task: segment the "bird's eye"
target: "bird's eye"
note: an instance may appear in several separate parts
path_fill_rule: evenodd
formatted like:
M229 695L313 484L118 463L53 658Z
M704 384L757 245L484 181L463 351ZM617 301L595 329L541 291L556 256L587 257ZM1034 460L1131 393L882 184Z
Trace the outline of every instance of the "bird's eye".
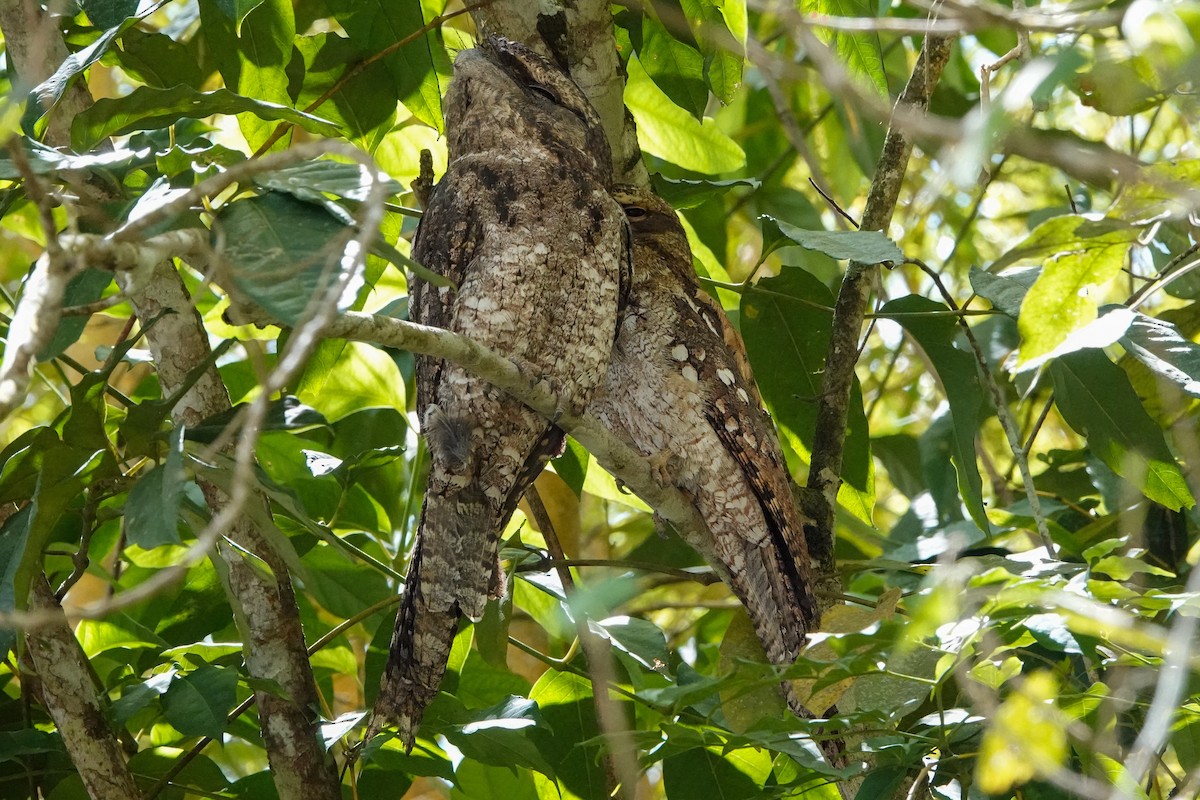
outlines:
M528 90L535 94L540 96L550 102L555 103L559 103L559 97L551 90L539 84L528 84L527 86Z
M639 220L648 216L648 211L644 208L634 205L627 205L624 209L628 219L633 220Z

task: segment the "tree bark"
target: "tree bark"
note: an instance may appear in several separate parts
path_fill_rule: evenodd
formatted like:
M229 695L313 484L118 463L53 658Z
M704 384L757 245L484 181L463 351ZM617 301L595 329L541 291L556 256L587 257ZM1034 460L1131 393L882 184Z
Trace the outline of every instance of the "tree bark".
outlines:
M51 613L55 621L27 634L26 641L40 682L42 699L92 800L135 800L142 796L127 766L117 739L106 718L87 661L45 576L38 574L31 588L30 605L32 610Z

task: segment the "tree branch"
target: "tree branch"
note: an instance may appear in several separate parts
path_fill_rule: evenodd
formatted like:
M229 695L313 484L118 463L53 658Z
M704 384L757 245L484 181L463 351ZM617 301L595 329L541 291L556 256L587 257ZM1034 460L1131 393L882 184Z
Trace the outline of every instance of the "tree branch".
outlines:
M836 300L821 395L818 399L818 411L809 477L803 505L813 524L806 531L810 551L823 574L837 575L834 557L834 515L840 478L850 396L858 357L859 339L877 267L851 261ZM893 124L889 128L861 221L862 230L886 230L891 220L913 146L912 140L901 126ZM911 77L896 107L912 114L927 108L934 88L949 57L952 40L945 37L927 37Z
M136 800L141 794L127 766L119 744L106 718L94 685L88 663L45 576L39 573L34 579L30 599L30 608L46 613L52 622L27 635L28 646L41 683L43 700L63 740L69 755L92 800Z

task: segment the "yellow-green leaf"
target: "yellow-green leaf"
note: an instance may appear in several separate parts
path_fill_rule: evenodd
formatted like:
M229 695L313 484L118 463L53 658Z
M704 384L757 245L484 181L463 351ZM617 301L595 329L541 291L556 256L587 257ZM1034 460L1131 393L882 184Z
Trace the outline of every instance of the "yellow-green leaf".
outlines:
M745 154L740 146L718 128L714 121L708 118L698 121L686 110L676 105L651 79L635 57L631 57L628 66L629 77L625 93L625 101L637 123L639 144L643 150L686 169L705 174L719 174L739 169L745 164Z

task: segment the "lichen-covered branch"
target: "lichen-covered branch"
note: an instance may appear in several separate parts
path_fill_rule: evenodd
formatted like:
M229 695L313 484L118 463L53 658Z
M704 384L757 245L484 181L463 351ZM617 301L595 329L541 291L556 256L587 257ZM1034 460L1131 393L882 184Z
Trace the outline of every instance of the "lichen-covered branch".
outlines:
M385 317L347 311L324 329L327 336L374 343L441 358L454 363L505 391L538 413L550 419L584 446L602 466L667 520L681 529L698 529L704 526L703 520L685 495L673 487L660 484L650 463L592 418L562 412L552 394L534 383L511 362L464 336L448 331Z
M139 244L115 242L109 239L86 235L63 235L39 257L25 286L21 301L18 305L0 365L0 421L11 414L25 398L37 356L53 337L62 313L62 297L69 281L84 266L124 270L131 273L130 284L136 286L148 286L156 266L172 256L185 256L207 246L207 231L186 229L155 236Z
M31 587L30 608L49 615L51 622L28 634L26 640L41 686L44 705L54 721L72 762L92 800L135 800L142 796L127 766L118 742L104 714L87 661L45 576L38 574Z

